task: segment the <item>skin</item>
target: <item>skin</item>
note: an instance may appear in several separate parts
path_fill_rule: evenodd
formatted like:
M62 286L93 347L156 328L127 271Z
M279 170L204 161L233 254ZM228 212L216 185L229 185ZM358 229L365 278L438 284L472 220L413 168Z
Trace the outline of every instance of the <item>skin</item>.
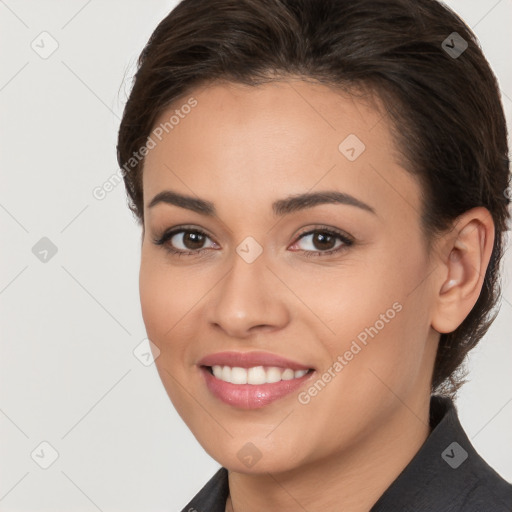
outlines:
M399 164L388 121L377 101L349 96L322 85L291 78L255 87L220 82L193 90L166 110L155 124L164 121L192 95L199 104L147 154L143 172L144 214L140 284L141 308L149 339L161 350L155 362L163 383L176 409L204 449L229 471L230 496L225 510L244 511L368 511L420 448L430 432L428 421L431 377L440 333L453 331L469 313L478 298L492 249L494 229L488 210L480 207L467 212L437 240L429 255L420 228L420 185ZM346 352L362 330L373 325L396 302L403 307L308 404L301 404L295 392L260 409L242 410L223 403L207 390L197 364L204 355L224 351L266 351L287 357L317 370L300 391L306 390ZM323 204L279 218L272 213L271 202L294 194L330 189L350 194L374 208L375 214L350 205ZM184 225L207 231L202 254L177 257L152 241L166 230ZM300 239L300 234L325 225L349 234L356 242L336 254L307 258L305 252L327 250L310 235ZM168 203L147 207L156 194L167 189L214 202L218 215L212 218ZM355 134L367 147L355 161L349 161L337 147L350 134ZM264 250L250 265L236 253L237 246L250 235ZM248 468L236 453L250 441L262 457ZM175 249L183 249L184 237L173 237Z

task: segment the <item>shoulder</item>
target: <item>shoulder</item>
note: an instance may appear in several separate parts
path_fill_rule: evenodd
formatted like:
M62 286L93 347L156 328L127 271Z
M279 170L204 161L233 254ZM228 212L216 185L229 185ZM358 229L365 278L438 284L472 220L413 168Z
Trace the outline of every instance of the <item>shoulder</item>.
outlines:
M185 507L181 512L225 512L226 501L229 494L228 473L227 468L221 467L212 477L199 492Z
M431 433L416 455L373 507L371 512L408 512L412 509L416 512L512 512L512 485L500 476L478 453L469 440L460 423L454 403L448 398L433 395L431 399L430 419Z
M458 498L460 505L460 509L469 512L485 511L494 512L512 512L512 484L508 482L491 467L476 451L473 446L468 446L467 466L460 478L466 481L466 486L464 490Z
M454 483L459 492L454 501L459 503L460 509L468 512L485 510L491 512L512 512L512 484L508 482L492 468L476 450L467 436L460 423L455 406L450 399L439 397L432 397L432 403L433 415L436 407L441 411L445 411L439 423L441 434L440 438L446 443L451 435L454 439L444 450L441 454L441 458L446 464L450 470L447 477L447 484Z

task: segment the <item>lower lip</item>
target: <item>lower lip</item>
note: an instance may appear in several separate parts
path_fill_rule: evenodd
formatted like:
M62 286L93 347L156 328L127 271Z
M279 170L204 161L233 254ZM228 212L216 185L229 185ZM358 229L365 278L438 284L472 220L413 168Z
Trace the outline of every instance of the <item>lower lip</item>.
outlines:
M283 380L273 383L268 383L259 385L243 384L232 384L216 378L206 367L201 367L207 386L211 393L224 402L233 406L244 409L255 409L263 407L294 392L303 385L305 381L309 379L314 372L310 372L302 377L288 380Z

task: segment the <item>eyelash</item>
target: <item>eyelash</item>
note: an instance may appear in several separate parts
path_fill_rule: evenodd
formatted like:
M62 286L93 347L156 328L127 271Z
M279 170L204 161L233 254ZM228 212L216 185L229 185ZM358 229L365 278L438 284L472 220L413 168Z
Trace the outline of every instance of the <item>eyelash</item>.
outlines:
M317 257L325 257L345 250L354 244L354 240L350 237L342 232L329 228L321 226L300 234L297 238L294 244L306 236L317 233L320 233L335 237L343 242L339 247L325 251L311 251L301 250L306 258ZM175 249L171 245L166 243L174 236L180 233L195 233L210 238L210 236L199 228L184 227L176 228L165 232L160 236L153 240L154 244L164 247L166 251L179 257L184 256L197 256L204 252L210 249L200 249L193 251L187 251Z

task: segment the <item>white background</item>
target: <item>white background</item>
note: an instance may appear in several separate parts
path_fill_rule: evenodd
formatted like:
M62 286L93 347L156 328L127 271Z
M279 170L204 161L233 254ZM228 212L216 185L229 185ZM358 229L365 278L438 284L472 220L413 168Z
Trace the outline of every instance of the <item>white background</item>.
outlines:
M80 0L56 1L0 0L0 122L1 158L0 219L2 242L0 274L0 511L179 511L220 466L206 455L175 412L153 366L144 366L132 353L145 337L138 296L139 230L126 205L124 185L118 185L102 202L94 198L91 192L116 173L115 147L118 125L138 55L155 26L176 5L174 1ZM509 250L506 261L503 304L499 317L470 359L471 378L458 399L459 414L465 430L480 454L503 476L512 482L512 385L510 331L512 315L511 262ZM448 2L475 31L499 80L509 124L512 118L512 70L510 64L512 0L460 0ZM31 251L40 238L49 237L58 252L44 264ZM60 455L48 469L43 469L30 457L35 448L42 463L52 452L38 446L46 440ZM57 50L45 60L30 47L45 37L45 49L51 48L50 36L39 36L45 30L58 44Z

